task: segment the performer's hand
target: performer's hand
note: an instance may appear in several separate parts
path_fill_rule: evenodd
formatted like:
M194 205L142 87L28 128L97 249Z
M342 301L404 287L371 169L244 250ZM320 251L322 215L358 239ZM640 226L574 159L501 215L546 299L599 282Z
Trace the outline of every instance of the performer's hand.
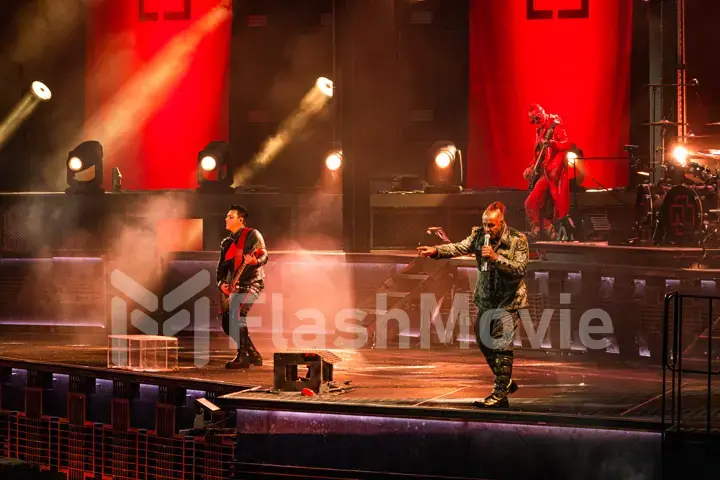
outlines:
M251 254L246 254L248 255L244 255L244 260L247 265L256 265L258 264L258 260L255 256Z
M530 167L529 167L524 171L523 176L526 181L529 181L532 176L532 170L534 170Z
M226 295L230 295L230 291L229 284L225 283L222 283L220 287L221 292Z
M417 247L418 254L421 256L425 257L429 257L433 256L437 254L437 248L435 247L419 246L421 247Z
M482 257L487 258L492 261L496 260L498 256L491 246L483 246L482 249L481 254L482 252Z

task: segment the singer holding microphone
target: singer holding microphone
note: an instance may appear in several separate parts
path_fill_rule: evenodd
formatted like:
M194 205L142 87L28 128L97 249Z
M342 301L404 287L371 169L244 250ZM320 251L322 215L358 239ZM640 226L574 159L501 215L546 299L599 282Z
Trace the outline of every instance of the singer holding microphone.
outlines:
M494 388L491 394L482 401L474 402L477 407L509 407L508 395L517 391L518 387L512 378L513 360L513 342L520 319L519 310L528 307L526 283L524 279L529 257L529 248L526 235L506 225L504 216L506 208L501 202L494 202L483 212L482 227L474 227L470 236L458 243L418 247L418 253L423 256L438 259L475 254L479 271L474 294L474 302L478 308L478 315L475 324L475 332L477 343L495 377Z

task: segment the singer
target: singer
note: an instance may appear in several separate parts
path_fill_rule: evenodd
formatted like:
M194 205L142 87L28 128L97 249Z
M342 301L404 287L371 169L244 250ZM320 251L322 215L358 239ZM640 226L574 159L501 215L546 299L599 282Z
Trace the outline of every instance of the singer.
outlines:
M530 123L537 126L536 131L536 144L533 162L524 172L524 178L528 181L531 192L525 202L526 215L530 224L530 231L527 235L532 239L538 239L541 232L541 220L544 232L551 241L558 238L552 223L568 215L570 207L570 196L568 170L566 159L566 153L572 146L565 129L561 118L557 115L547 114L540 105L530 105L529 111Z
M527 289L524 277L527 267L529 255L528 241L524 234L508 226L505 221L505 206L499 202L495 202L487 207L482 217L482 228L474 227L470 236L459 243L418 247L418 253L423 256L438 259L475 254L479 272L474 294L474 302L478 308L475 332L477 343L495 377L494 388L491 394L482 401L474 402L477 407L509 407L508 395L519 389L512 377L514 355L513 344L520 318L519 310L528 307Z

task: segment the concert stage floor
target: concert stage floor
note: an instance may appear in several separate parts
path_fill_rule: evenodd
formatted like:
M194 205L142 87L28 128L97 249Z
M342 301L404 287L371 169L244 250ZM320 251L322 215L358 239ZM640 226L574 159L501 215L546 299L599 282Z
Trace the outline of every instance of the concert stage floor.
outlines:
M80 345L70 337L43 341L34 336L5 337L0 342L0 366L57 372L94 374L99 378L133 378L136 382L154 384L160 381L195 389L211 383L220 386L227 395L218 398L218 403L240 408L275 409L337 413L361 413L370 411L391 415L420 417L509 416L530 422L647 429L657 430L660 419L662 376L660 367L643 362L614 361L606 359L590 360L582 355L554 355L517 350L514 377L521 388L511 398L511 410L487 411L473 407L472 403L490 393L492 378L480 352L474 348L444 347L425 350L414 348L407 350L332 350L342 361L335 365L335 383L341 385L350 380L353 390L344 393L305 397L292 393L268 393L273 385L272 349L268 339L259 338L256 343L265 356L265 366L243 370L226 370L223 363L232 357L232 352L225 348L212 349L210 364L201 368L193 366L192 349L181 342L178 371L170 373L133 373L106 369L107 348L105 338L89 342L86 337ZM688 378L682 387L686 426L705 424L704 407L707 382L701 378ZM712 401L716 406L720 401L720 384L712 388ZM720 412L716 409L712 421L720 426ZM226 339L214 339L213 344L223 343ZM254 392L242 392L256 386Z

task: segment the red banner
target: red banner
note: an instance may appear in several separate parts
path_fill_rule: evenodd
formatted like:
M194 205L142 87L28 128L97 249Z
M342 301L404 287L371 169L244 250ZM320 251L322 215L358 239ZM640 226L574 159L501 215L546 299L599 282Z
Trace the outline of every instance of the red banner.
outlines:
M548 113L558 114L563 120L570 139L581 149L585 157L622 157L629 138L630 86L630 65L632 30L632 0L471 0L468 177L468 188L505 187L528 188L521 172L532 162L535 135L526 113L531 103L541 104ZM582 166L585 188L600 188L592 177L607 188L626 185L628 180L628 160L586 160Z
M221 0L113 0L91 3L89 14L86 91L86 119L85 138L99 140L105 148L105 178L109 180L112 167L120 167L124 185L128 189L192 188L196 186L197 153L212 140L228 140L229 53L231 30L230 11L217 6Z

